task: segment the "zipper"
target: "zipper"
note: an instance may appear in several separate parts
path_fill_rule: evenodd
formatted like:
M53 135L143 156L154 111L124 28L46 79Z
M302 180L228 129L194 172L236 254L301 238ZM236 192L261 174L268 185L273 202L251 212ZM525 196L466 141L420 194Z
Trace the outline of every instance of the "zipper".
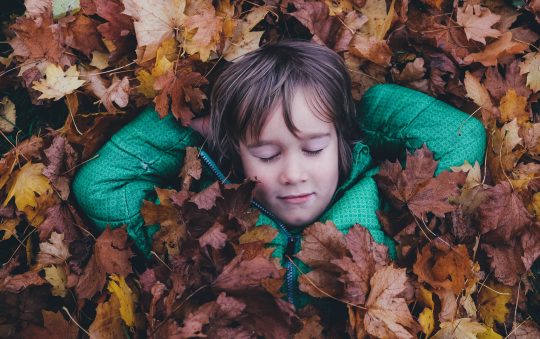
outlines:
M252 198L251 205L258 209L264 214L275 222L278 226L279 231L286 236L287 242L286 250L284 254L290 258L285 264L286 272L287 299L294 307L296 299L297 289L294 279L296 268L290 260L292 260L291 256L296 251L297 244L300 239L299 235L294 236L289 232L284 224L278 220L276 216L255 200ZM199 155L215 176L224 184L230 184L231 182L222 172L217 165L205 151L199 148Z

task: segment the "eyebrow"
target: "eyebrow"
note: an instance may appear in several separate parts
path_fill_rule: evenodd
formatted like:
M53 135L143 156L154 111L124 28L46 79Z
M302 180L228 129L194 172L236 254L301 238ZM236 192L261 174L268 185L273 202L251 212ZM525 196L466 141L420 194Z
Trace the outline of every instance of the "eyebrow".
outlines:
M310 140L322 138L331 136L331 134L329 133L308 133L303 136L299 136L299 139L304 140ZM259 140L258 142L247 146L248 149L250 149L273 144L273 142L271 141L263 140Z

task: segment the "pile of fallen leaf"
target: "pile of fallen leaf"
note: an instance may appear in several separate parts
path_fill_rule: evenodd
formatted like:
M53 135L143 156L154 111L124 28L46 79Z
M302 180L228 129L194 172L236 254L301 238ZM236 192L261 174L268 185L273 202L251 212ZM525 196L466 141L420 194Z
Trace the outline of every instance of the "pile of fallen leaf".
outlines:
M0 133L9 150L0 161L0 336L22 337L206 337L331 338L338 337L539 338L540 284L535 276L535 262L540 255L540 52L537 46L540 30L540 1L359 0L326 1L94 0L26 0L24 14L1 15L3 40L0 58ZM436 163L426 147L408 155L404 169L399 162L383 161L376 181L389 206L378 214L385 231L396 240L398 260L390 262L387 248L377 244L358 224L345 236L330 222L308 226L298 257L312 269L299 277L300 290L314 298L310 305L296 311L282 297L283 270L270 245L277 231L269 227L253 227L258 213L248 207L253 183L225 185L216 182L201 192L190 191L201 171L193 152L174 189L155 189L161 204L144 203L141 211L148 225L160 224L149 259L137 253L123 228L96 234L75 205L69 185L78 167L91 160L103 142L148 104L154 104L161 117L171 113L185 126L196 116L207 114L212 82L227 63L261 45L283 38L305 38L327 46L342 55L353 78L353 95L358 101L366 89L378 83L393 82L430 94L457 107L483 122L489 135L485 166L466 163L434 178ZM32 136L24 135L32 124L21 104L21 92L35 115L60 106L64 126L38 129Z

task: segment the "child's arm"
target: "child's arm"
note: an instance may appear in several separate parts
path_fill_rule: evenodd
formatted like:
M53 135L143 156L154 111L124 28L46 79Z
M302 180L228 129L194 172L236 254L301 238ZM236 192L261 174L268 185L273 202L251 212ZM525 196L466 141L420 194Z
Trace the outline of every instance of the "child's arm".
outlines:
M486 136L484 128L478 120L459 110L439 100L420 92L396 85L385 84L372 87L366 92L359 105L360 119L360 125L365 134L363 142L369 145L373 154L376 159L388 159L392 160L403 155L405 149L412 151L421 147L424 142L434 154L434 158L439 161L436 174L453 166L462 165L465 159L472 164L476 161L483 164L486 144Z
M115 134L98 152L98 157L81 167L73 180L72 191L81 208L98 229L103 229L108 225L114 228L125 224L129 235L134 239L137 246L146 254L150 250L151 238L157 227L144 226L144 222L140 213L140 209L143 199L156 201L154 187L165 187L177 180L182 165L186 147L195 145L200 141L198 134L189 128L182 127L170 114L161 120L152 107L148 107L132 121Z

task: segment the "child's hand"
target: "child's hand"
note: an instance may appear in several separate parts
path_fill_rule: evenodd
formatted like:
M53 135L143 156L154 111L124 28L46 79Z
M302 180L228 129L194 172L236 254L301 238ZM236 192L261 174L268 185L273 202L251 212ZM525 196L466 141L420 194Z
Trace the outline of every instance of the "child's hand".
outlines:
M205 138L207 138L209 134L210 127L209 122L210 124L210 117L208 114L207 116L196 118L191 121L190 127L199 133Z

